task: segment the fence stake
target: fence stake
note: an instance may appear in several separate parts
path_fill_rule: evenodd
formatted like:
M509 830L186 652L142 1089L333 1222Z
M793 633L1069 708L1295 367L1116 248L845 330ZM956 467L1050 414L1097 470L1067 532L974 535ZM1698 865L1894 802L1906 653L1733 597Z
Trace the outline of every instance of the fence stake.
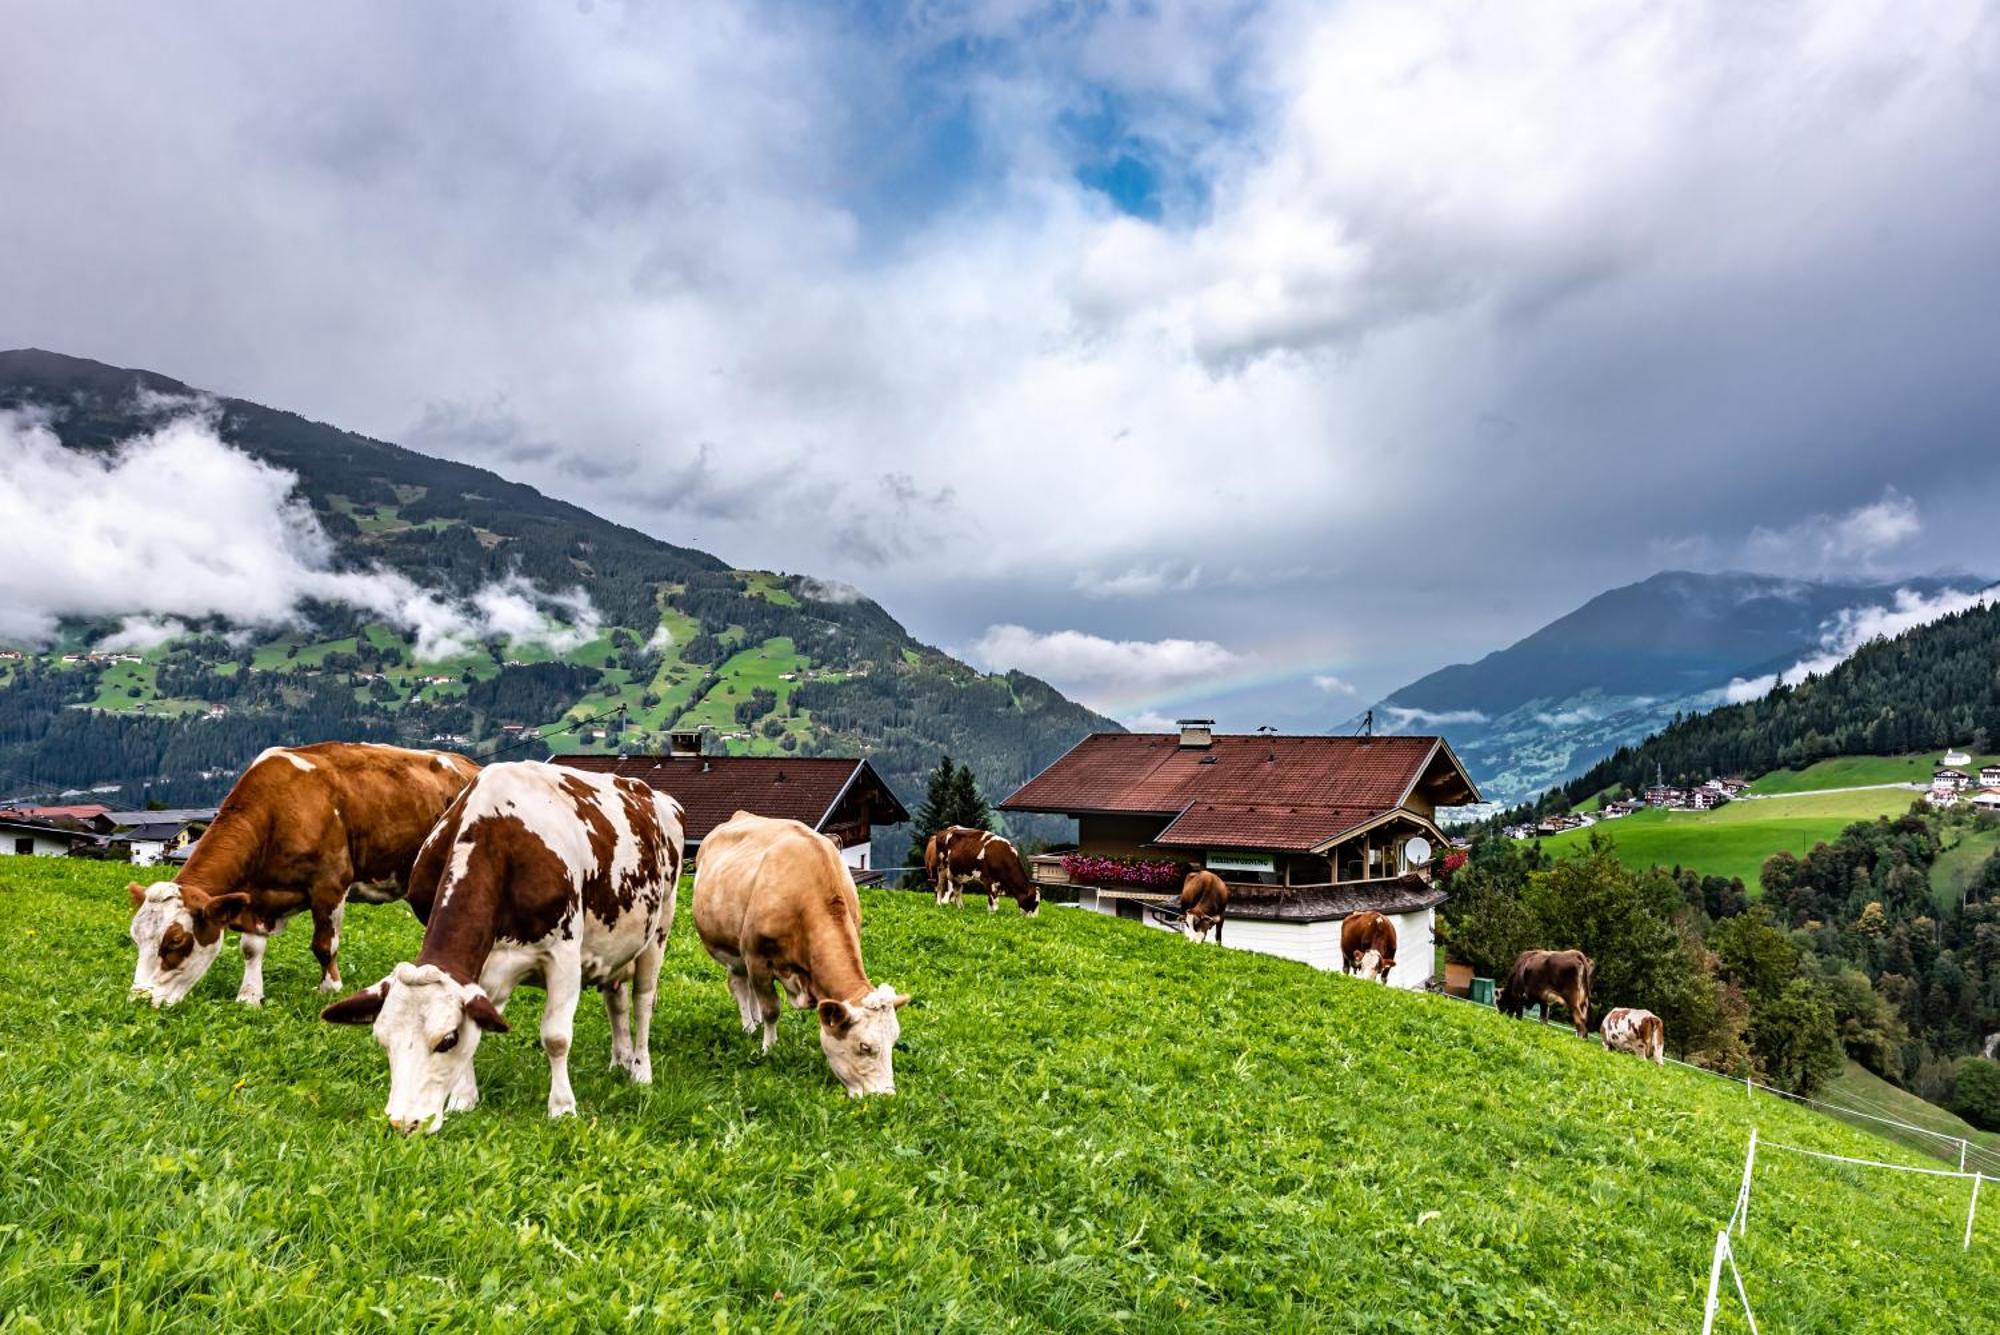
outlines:
M1732 1218L1736 1228L1737 1236L1742 1236L1747 1225L1747 1215L1750 1199L1752 1176L1758 1137L1757 1127L1753 1126L1746 1155L1745 1165L1736 1205Z
M1972 1237L1979 1189L1983 1181L1983 1174L1975 1172L1966 1228L1962 1250L1969 1250Z
M1718 1307L1719 1287L1725 1252L1728 1246L1728 1233L1726 1229L1718 1233L1712 1257L1711 1270L1705 1303L1702 1335L1712 1335Z
M1962 1173L1965 1169L1968 1146L1968 1141L1961 1137L1960 1142L1961 1148L1958 1167Z

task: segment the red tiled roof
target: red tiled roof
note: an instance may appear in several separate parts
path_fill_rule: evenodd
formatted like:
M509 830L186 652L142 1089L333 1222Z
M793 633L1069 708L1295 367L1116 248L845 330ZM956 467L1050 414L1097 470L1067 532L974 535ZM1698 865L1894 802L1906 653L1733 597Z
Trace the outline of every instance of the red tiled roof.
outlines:
M999 805L1006 810L1177 815L1194 802L1273 808L1316 806L1380 811L1395 807L1423 772L1440 740L1434 737L1401 737L1216 735L1209 747L1181 747L1174 735L1099 733L1087 738Z
M796 819L817 830L833 813L832 808L847 792L849 802L862 802L861 812L874 824L892 824L908 819L908 812L866 760L824 757L710 756L706 757L567 755L550 757L552 762L580 769L639 779L679 800L685 812L687 841L694 844L741 809L769 817Z
M1196 802L1150 841L1157 846L1175 848L1254 848L1262 850L1305 852L1315 849L1341 833L1380 814L1384 809L1344 807L1283 807L1268 805L1225 805Z

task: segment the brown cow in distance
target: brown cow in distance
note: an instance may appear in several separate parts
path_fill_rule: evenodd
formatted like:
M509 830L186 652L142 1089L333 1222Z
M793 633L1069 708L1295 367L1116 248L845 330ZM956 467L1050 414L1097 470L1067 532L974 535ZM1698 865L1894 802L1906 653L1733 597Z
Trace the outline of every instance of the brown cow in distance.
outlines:
M1590 995L1594 974L1594 962L1579 950L1553 951L1532 950L1521 953L1496 999L1496 1010L1513 1018L1520 1018L1529 1004L1539 1002L1542 1006L1541 1023L1548 1024L1550 1007L1557 1003L1566 1006L1579 1039L1587 1034Z
M1011 842L988 831L962 826L952 826L938 832L926 846L926 865L932 876L936 903L962 906L964 888L968 885L987 894L990 912L995 911L1002 894L1015 899L1026 916L1037 916L1040 903L1040 890L1028 874Z
M1179 900L1184 935L1191 942L1204 942L1212 928L1216 944L1221 944L1221 935L1229 898L1227 884L1212 871L1197 867L1185 877Z
M1624 1052L1652 1061L1657 1065L1664 1065L1664 1027L1661 1018L1647 1010L1621 1007L1608 1012L1601 1023L1600 1031L1606 1050Z
M1371 975L1386 984L1395 964L1398 935L1391 920L1378 911L1365 910L1350 915L1341 922L1341 952L1343 968L1348 974Z
M339 989L338 939L347 896L380 904L404 897L417 851L444 811L480 770L463 755L371 744L330 742L292 748L271 748L258 756L233 786L176 880L129 887L134 911L130 934L139 951L131 994L149 997L155 1007L176 1004L199 982L220 952L225 929L240 932L245 968L238 1000L254 1005L263 1002L262 966L268 937L301 910L313 915L312 949L322 968L321 991Z

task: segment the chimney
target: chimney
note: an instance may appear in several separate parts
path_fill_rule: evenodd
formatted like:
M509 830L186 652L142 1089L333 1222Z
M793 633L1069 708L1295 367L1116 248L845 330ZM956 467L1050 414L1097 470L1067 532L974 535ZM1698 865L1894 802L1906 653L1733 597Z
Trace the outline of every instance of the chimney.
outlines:
M676 758L690 758L699 757L702 753L702 735L700 731L674 731L669 734L669 756Z
M1212 744L1213 719L1182 719L1176 721L1180 731L1179 746L1184 749L1206 749Z

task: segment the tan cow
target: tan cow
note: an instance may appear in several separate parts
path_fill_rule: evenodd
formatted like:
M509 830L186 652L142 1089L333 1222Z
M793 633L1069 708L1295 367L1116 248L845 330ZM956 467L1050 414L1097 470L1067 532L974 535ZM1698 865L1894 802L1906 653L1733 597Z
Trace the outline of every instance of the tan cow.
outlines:
M1607 1050L1629 1053L1651 1061L1658 1065L1664 1065L1664 1027L1661 1018L1648 1010L1620 1007L1608 1012L1602 1021L1601 1036Z
M233 786L176 880L129 888L134 911L130 932L138 952L131 994L150 998L155 1007L176 1004L199 982L220 952L225 929L240 932L245 971L237 1000L256 1006L264 997L262 969L268 937L301 910L312 913L312 949L322 968L322 992L340 988L337 953L347 897L382 904L404 896L416 852L444 811L480 770L461 755L372 744L329 742L292 748L271 748L258 756Z
M938 905L962 905L965 887L986 892L990 912L997 911L997 901L1004 895L1014 899L1027 917L1039 914L1040 889L1028 874L1012 842L985 830L952 825L934 835L926 847L926 861Z
M705 837L698 852L693 911L695 925L705 948L726 970L745 1033L761 1031L766 1052L775 1043L780 1006L772 984L781 984L795 1008L817 1007L821 1045L832 1069L850 1096L894 1093L893 1050L901 1029L897 1011L910 1000L890 987L872 985L863 966L860 937L861 912L852 879L832 842L798 821L767 818L740 811Z
M1341 923L1341 957L1344 971L1351 975L1371 976L1386 984L1395 965L1397 944L1397 935L1393 922L1379 911L1366 910L1349 915Z
M1186 874L1179 899L1183 933L1190 942L1205 942L1212 929L1216 944L1221 944L1222 930L1229 899L1228 887L1220 877L1207 869L1197 868Z

